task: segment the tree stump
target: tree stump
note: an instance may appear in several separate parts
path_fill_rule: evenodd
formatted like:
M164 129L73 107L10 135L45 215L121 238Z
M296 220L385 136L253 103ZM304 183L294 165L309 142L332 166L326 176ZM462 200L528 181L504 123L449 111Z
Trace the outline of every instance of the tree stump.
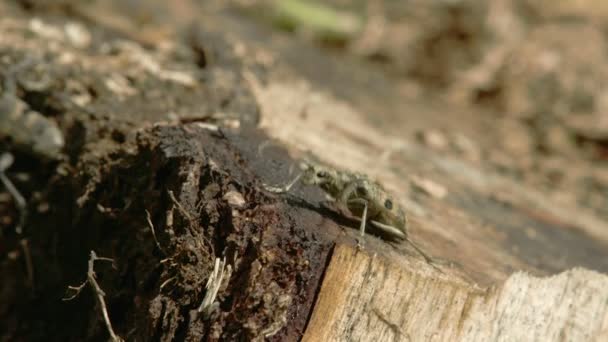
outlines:
M99 302L102 297L116 338L131 340L437 341L608 340L608 224L594 213L575 204L555 201L542 192L480 165L474 145L464 156L441 152L408 138L429 118L460 110L446 105L424 106L403 98L388 78L349 59L335 59L302 42L277 40L250 21L218 10L203 23L186 28L177 24L202 8L183 0L154 31L142 30L106 3L89 6L2 3L0 25L0 70L3 80L13 77L22 108L56 124L66 143L59 155L41 155L10 132L34 129L0 105L1 147L15 155L15 164L4 171L27 200L27 220L22 233L13 231L19 213L7 194L0 202L0 215L7 224L0 236L0 335L2 339L107 339L109 333ZM288 194L273 194L266 187L284 185L294 178L299 159L311 156L332 167L365 173L382 183L408 213L410 238L438 261L432 266L405 243L387 241L370 230L358 247L358 222L313 185L297 184ZM97 293L85 290L71 301L61 301L67 289L95 276ZM112 259L114 263L100 263L87 269L89 255ZM33 62L17 70L10 67L29 57Z

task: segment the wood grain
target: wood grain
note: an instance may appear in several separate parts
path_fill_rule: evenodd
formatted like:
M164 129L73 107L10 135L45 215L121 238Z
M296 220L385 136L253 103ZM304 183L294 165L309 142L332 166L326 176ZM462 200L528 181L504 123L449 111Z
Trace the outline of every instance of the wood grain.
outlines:
M500 287L483 289L408 269L385 257L370 255L351 246L337 245L328 268L310 321L302 341L542 341L599 341L608 339L608 276L582 269L575 269L547 278L538 278L522 273L515 273Z

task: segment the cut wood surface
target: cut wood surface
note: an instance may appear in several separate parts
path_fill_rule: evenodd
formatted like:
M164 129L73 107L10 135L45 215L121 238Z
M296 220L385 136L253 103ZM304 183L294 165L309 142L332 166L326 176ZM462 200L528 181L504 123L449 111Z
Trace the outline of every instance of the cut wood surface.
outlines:
M504 283L485 290L404 268L392 261L374 256L347 245L336 245L303 340L305 341L518 341L606 341L608 337L608 276L580 268L567 271L551 277L539 278L519 271L508 278Z

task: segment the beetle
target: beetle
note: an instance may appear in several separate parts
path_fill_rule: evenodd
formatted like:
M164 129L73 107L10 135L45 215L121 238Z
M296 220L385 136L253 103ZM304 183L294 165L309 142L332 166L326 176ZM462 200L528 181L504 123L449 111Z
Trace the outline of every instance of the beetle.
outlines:
M406 241L420 254L424 257L427 262L431 263L432 259L409 239L406 214L402 207L394 201L393 196L379 183L371 180L364 174L340 170L309 161L301 163L302 172L284 187L276 187L266 186L267 190L277 193L287 193L299 180L304 184L318 186L351 213L360 219L361 223L359 229L361 237L365 234L366 225L369 224L393 239Z

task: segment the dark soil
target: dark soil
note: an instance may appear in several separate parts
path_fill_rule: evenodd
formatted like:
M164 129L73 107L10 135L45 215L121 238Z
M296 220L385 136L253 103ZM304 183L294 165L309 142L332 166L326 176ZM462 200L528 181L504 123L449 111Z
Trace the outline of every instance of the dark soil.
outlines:
M14 93L3 92L24 103L24 111L12 105L3 107L2 151L11 151L16 161L6 173L28 201L24 232L14 231L20 214L9 195L0 202L0 215L3 219L0 240L0 333L0 340L105 340L109 336L92 289L87 287L72 301L61 300L73 294L67 288L85 282L90 250L114 263L95 262L95 270L116 334L128 340L249 340L256 339L295 340L302 334L335 237L341 230L330 220L323 219L315 205L322 198L318 192L304 193L292 204L263 190L262 182L286 182L290 176L286 172L293 162L284 151L273 148L262 163L256 146L269 138L251 128L258 122L258 109L239 77L239 61L222 44L222 39L193 28L188 35L192 48L170 58L189 67L206 86L197 89L136 73L126 81L138 92L119 101L105 81L107 73L83 69L77 64L58 64L58 52L49 50L41 56L25 46L1 51L2 79L16 82ZM62 152L32 149L35 144L48 145L33 131L22 140L16 132L33 129L27 120L11 120L9 113L25 116L28 112L42 128L57 124L65 142ZM206 285L218 257L232 270L223 281L211 313L197 312L207 291ZM103 52L102 45L116 33L91 24L93 39L89 50L75 52L84 58L114 58L116 52ZM51 16L45 19L60 23L66 7L32 7ZM2 9L25 21L24 11L6 4ZM34 61L19 70L10 67L23 59ZM84 106L73 100L83 94L88 102ZM223 124L237 122L239 129L221 128ZM175 107L181 111L166 116ZM149 212L153 228L146 221ZM150 123L166 120L156 127Z
M115 330L127 339L185 340L248 340L275 332L287 325L273 338L295 340L303 331L332 243L327 234L316 232L321 225L320 216L309 209L288 205L279 198L264 191L258 173L269 172L254 162L256 150L243 150L242 141L258 141L264 137L257 133L240 133L236 140L222 131L214 132L192 124L183 126L161 126L138 133L136 153L121 151L114 154L90 192L76 205L76 199L90 179L73 175L55 180L42 200L51 203L54 210L45 217L38 215L31 217L30 225L45 228L27 232L35 277L33 285L25 283L26 275L15 271L11 282L3 283L3 303L12 303L9 299L19 293L24 299L3 309L3 329L7 336L36 339L52 336L62 340L101 339L107 334L90 290L69 302L60 302L66 295L66 284L77 285L84 280L89 251L94 250L100 256L113 258L115 269L98 262L96 270L100 285L104 290ZM202 301L215 258L225 259L233 273L225 282L217 299L219 306L208 318L195 311ZM158 244L146 220L146 210L150 213Z

